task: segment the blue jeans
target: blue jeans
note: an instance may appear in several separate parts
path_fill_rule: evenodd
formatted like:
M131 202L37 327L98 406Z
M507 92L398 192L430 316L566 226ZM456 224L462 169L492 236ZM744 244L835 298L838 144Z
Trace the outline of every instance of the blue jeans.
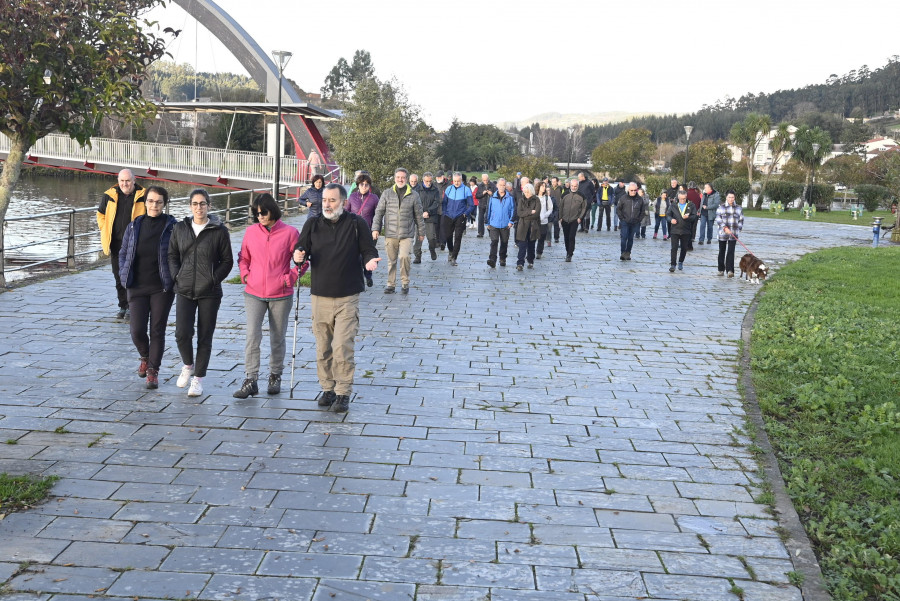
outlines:
M640 223L632 224L620 220L619 229L620 227L621 247L621 253L630 253L632 249L635 234L640 228Z
M657 234L658 230L662 227L663 236L666 237L668 236L668 220L666 216L655 216L654 236L658 235Z
M709 242L712 240L713 232L713 228L716 220L708 218L705 211L701 214L698 229L699 234L698 237L698 242L702 242L704 238L704 231L706 234L706 241Z

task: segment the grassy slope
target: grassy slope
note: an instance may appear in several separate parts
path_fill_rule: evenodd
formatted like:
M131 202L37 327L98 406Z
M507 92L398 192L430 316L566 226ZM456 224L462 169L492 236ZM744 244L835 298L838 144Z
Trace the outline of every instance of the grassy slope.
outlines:
M900 599L900 361L900 248L839 248L812 254L782 269L768 285L760 303L752 338L752 364L755 388L791 495L816 549L828 584L836 601Z

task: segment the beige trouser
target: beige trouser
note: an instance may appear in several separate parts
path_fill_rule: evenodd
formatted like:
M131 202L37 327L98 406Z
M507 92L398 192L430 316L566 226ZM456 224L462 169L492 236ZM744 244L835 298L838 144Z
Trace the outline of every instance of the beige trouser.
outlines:
M399 257L401 283L403 287L409 287L409 277L411 261L410 256L413 239L409 238L397 239L399 238L385 238L385 247L388 259L388 264L387 287L394 287L396 280L398 259Z
M312 327L316 340L317 358L317 373L322 391L333 391L338 395L351 395L355 366L355 339L359 325L359 294L337 298L311 295Z

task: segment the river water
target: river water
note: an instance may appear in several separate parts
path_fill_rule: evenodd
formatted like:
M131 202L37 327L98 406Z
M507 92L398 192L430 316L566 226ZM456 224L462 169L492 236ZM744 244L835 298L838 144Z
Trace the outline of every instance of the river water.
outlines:
M79 178L65 176L23 175L13 193L6 218L24 217L67 209L96 209L105 191L115 184L115 179ZM23 278L36 269L43 271L64 267L66 261L24 271L8 271L29 263L65 256L67 249L67 239L47 242L20 249L13 248L24 244L68 236L69 214L7 222L4 229L4 247L6 251L6 280L11 281ZM76 239L76 253L88 253L77 258L79 263L94 262L98 257L100 243L95 210L75 213L75 233L92 233ZM190 214L187 196L195 186L137 179L141 186L162 185L170 193L169 213L180 219ZM232 196L231 206L247 205L249 194L235 192ZM212 210L225 209L226 196L212 197ZM210 194L216 194L222 191L210 189Z

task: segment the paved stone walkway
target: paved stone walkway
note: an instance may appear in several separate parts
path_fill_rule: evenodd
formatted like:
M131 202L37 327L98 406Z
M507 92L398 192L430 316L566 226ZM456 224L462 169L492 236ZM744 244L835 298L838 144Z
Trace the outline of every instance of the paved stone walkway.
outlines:
M243 377L243 303L239 286L227 286L203 398L191 399L173 384L180 366L171 328L158 391L147 391L135 373L137 358L125 324L116 322L112 278L104 267L0 294L0 443L0 471L60 475L49 502L0 520L0 574L7 600L170 599L325 601L397 600L438 601L617 601L635 599L737 600L731 585L743 589L744 600L795 601L802 597L787 581L792 564L765 507L754 503L755 466L740 429L744 416L737 388L741 320L758 287L715 276L715 247L697 246L682 273L668 274L668 242L637 240L631 262L619 262L617 233L579 235L574 263L564 263L562 245L548 249L533 271L486 267L488 242L467 232L456 269L441 256L415 267L410 296L383 296L384 268L362 301L355 401L346 417L317 410L313 339L308 326L308 291L302 297L296 398L260 396L241 401L230 396ZM867 228L747 219L745 242L771 265L825 246L867 243Z

